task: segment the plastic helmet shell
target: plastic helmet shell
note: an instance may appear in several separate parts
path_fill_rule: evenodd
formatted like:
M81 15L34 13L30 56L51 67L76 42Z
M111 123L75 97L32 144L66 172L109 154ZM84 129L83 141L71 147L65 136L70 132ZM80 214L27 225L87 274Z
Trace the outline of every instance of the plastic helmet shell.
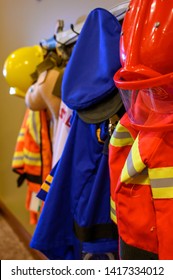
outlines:
M173 124L173 54L172 50L173 44L173 30L172 26L173 22L173 2L166 0L149 0L145 1L141 0L131 0L130 4L123 21L122 32L120 40L120 57L122 68L117 71L114 76L114 81L116 85L120 90L124 105L132 123L136 128L150 130L150 129L155 130L165 129L172 130Z
M173 2L168 0L161 1L155 0L149 0L145 1L141 0L131 0L127 11L124 20L122 28L122 34L120 42L120 52L121 62L124 68L134 68L136 72L138 69L137 64L142 68L141 65L149 68L159 73L164 74L168 73L173 72L173 54L172 50L173 44Z
M10 86L12 94L14 94L19 95L18 94L14 92L21 92L23 96L26 92L27 90L31 85L34 82L31 76L32 73L36 71L36 66L42 62L44 58L43 52L42 48L38 45L34 45L36 46L29 46L20 48L11 53L7 58L4 64L3 70L3 74L9 86ZM19 94L20 97L22 95L20 94Z

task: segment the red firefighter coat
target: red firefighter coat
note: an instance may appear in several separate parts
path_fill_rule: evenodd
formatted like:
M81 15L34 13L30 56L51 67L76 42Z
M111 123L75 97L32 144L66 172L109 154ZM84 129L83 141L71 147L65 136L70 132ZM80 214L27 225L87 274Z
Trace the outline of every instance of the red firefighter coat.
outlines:
M160 259L173 259L173 236L172 232L173 226L173 131L165 131L163 130L155 132L149 131L136 131L132 127L126 113L117 126L110 140L109 159L111 186L111 203L112 209L111 214L112 218L118 225L119 234L122 241L129 246L152 253Z

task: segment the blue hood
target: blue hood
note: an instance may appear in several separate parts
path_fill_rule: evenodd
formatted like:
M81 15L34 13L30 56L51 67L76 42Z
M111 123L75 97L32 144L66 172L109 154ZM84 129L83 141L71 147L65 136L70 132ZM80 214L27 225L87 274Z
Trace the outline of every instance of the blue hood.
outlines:
M118 92L115 93L115 85L113 79L115 72L121 67L119 55L119 42L121 30L121 26L120 24L113 14L106 10L101 8L95 8L88 16L84 24L67 66L65 71L62 83L62 99L68 107L74 110L82 110L101 102L110 96L112 97L113 92L118 96ZM118 102L121 102L119 97Z

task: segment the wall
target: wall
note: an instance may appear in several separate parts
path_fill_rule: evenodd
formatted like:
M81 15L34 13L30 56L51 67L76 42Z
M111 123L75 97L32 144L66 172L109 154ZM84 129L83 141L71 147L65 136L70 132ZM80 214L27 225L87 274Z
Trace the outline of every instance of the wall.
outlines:
M123 1L113 0L98 1L94 0L76 0L72 1L66 0L48 0L1 0L0 7L0 33L1 43L0 66L0 141L0 199L32 235L34 227L29 225L29 220L28 213L25 208L26 185L22 185L22 188L17 188L16 183L17 175L12 172L11 167L11 161L12 159L17 136L21 125L26 107L23 99L9 95L8 90L9 88L2 74L2 70L4 62L8 55L14 50L20 47L37 44L44 38L50 38L53 34L56 22L59 19L63 19L65 23L65 29L69 29L71 23L75 24L76 20L80 17L87 14L93 9L100 6L109 10Z

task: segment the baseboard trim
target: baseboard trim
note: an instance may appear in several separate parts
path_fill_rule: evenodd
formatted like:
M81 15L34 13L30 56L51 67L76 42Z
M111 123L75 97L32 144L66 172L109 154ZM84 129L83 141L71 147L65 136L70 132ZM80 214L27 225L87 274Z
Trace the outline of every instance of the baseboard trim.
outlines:
M26 248L31 254L35 260L47 260L47 259L43 254L38 251L31 248L30 247L29 245L31 240L31 236L23 226L13 214L5 205L0 199L0 209L1 213L4 217L8 223L14 231L18 236L21 241L22 241Z

